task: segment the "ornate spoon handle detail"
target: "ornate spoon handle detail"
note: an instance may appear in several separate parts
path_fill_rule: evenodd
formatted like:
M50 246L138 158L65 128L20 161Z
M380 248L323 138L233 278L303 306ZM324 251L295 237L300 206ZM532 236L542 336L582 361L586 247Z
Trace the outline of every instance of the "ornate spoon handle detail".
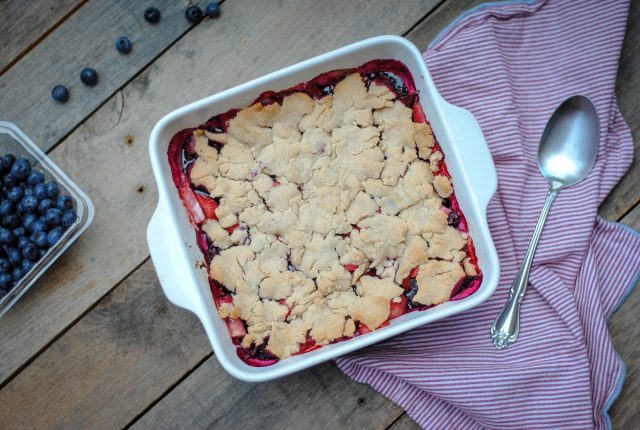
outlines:
M510 289L509 298L507 302L492 325L490 333L495 347L499 350L504 349L517 340L519 334L520 324L520 305L525 294L528 283L529 274L534 257L537 245L551 206L560 189L558 188L551 188L549 192L535 228L532 238L523 261Z

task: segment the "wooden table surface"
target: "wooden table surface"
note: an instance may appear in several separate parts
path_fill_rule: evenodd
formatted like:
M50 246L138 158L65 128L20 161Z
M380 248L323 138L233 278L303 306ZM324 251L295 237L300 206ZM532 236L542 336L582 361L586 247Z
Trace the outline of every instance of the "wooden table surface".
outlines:
M222 5L222 17L192 25L183 18L187 0L120 1L116 0L1 0L0 5L0 118L16 123L92 197L97 214L91 227L0 322L0 429L91 428L336 428L401 429L417 427L402 410L367 386L349 380L331 362L274 382L252 385L234 380L222 370L196 317L170 304L162 293L148 253L144 231L158 200L147 153L147 139L154 123L176 107L323 52L378 34L402 34L422 48L457 15L481 2L477 0L353 0L349 1L283 0L272 2L229 0ZM599 209L602 216L640 230L640 171L638 161L640 138L640 1L633 1L620 65L617 88L621 109L634 134L636 153L634 166ZM611 411L615 428L637 428L640 417L640 324L636 323L640 292L637 288L609 323L615 345L629 369L623 392ZM92 89L81 85L78 72L89 65L99 71L100 83ZM63 82L71 91L70 102L60 106L49 97L52 86ZM133 51L126 57L115 52L114 41L123 34L133 41ZM153 4L162 11L162 22L152 26L143 20L143 10Z

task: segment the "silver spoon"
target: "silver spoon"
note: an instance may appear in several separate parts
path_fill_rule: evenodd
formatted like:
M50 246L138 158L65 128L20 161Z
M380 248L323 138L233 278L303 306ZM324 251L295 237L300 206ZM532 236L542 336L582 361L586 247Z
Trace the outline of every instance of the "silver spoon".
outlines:
M585 178L593 167L598 150L599 140L599 123L596 109L591 100L584 96L574 96L564 101L555 111L549 120L542 135L538 151L538 167L549 184L549 191L524 259L510 289L509 299L491 327L491 337L496 348L500 350L505 348L516 341L519 335L520 305L527 287L530 270L538 242L551 206L558 193L565 187L577 184Z

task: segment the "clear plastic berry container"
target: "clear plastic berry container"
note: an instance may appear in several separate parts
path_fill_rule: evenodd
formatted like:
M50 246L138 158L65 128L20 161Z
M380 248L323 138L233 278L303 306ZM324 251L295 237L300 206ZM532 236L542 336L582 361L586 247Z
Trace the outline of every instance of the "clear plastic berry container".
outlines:
M94 215L94 205L88 196L41 150L16 126L9 122L0 121L0 156L10 153L19 158L27 158L31 163L32 168L43 173L46 181L56 181L60 189L60 193L68 195L72 198L77 217L75 222L65 230L61 238L52 246L46 252L23 276L9 291L4 297L0 298L0 317L5 314L60 256L87 228L92 222Z

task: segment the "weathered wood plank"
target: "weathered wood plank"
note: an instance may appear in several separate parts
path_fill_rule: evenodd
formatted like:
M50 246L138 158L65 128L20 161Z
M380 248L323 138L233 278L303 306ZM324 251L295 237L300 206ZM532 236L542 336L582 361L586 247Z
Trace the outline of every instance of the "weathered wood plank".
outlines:
M198 429L221 428L317 429L338 428L384 429L403 413L401 409L366 385L357 383L345 377L333 363L326 363L303 372L271 382L259 384L250 384L237 381L227 374L220 366L215 357L211 357L131 427L133 429L150 429L181 428Z
M636 285L633 291L609 322L609 329L616 349L627 366L627 374L623 389L618 399L614 404L610 412L614 429L636 429L640 418L640 327L637 316L640 305L640 286ZM640 205L638 205L620 221L636 231L640 231Z
M17 429L72 428L77 429L122 428L210 352L210 345L200 324L194 316L169 304L163 296L152 263L148 261L116 289L101 300L92 311L42 354L18 377L0 391L0 429Z
M188 1L157 0L153 2L162 12L162 21L155 26L144 21L145 2L124 2L117 0L92 0L84 5L36 46L23 58L0 77L0 91L2 95L2 118L14 122L42 148L46 150L54 145L160 53L192 26L183 16ZM79 80L80 71L89 65L99 73L99 83L94 87L88 87ZM56 103L51 96L51 90L57 84L65 84L70 92L70 100L64 104ZM124 34L134 43L131 53L127 55L120 54L114 47L116 39Z
M389 430L413 430L420 429L420 426L417 424L405 413L395 422L389 427Z
M50 31L57 26L85 2L87 0L44 0L32 1L27 4L23 1L17 0L4 0L1 5L0 24L0 32L3 36L0 46L0 76L4 72Z
M145 235L146 226L157 201L147 154L146 138L154 123L175 107L300 60L360 39L382 33L402 33L434 5L433 0L411 0L395 6L383 0L322 3L311 0L303 2L288 0L267 8L250 7L253 2L237 0L225 4L224 17L212 25L199 25L168 50L165 54L100 109L51 153L52 158L81 185L93 199L96 209L95 223L41 281L4 317L0 326L0 380L6 380L148 256ZM333 15L326 12L339 9L341 13ZM365 16L361 11L364 7L370 12Z

